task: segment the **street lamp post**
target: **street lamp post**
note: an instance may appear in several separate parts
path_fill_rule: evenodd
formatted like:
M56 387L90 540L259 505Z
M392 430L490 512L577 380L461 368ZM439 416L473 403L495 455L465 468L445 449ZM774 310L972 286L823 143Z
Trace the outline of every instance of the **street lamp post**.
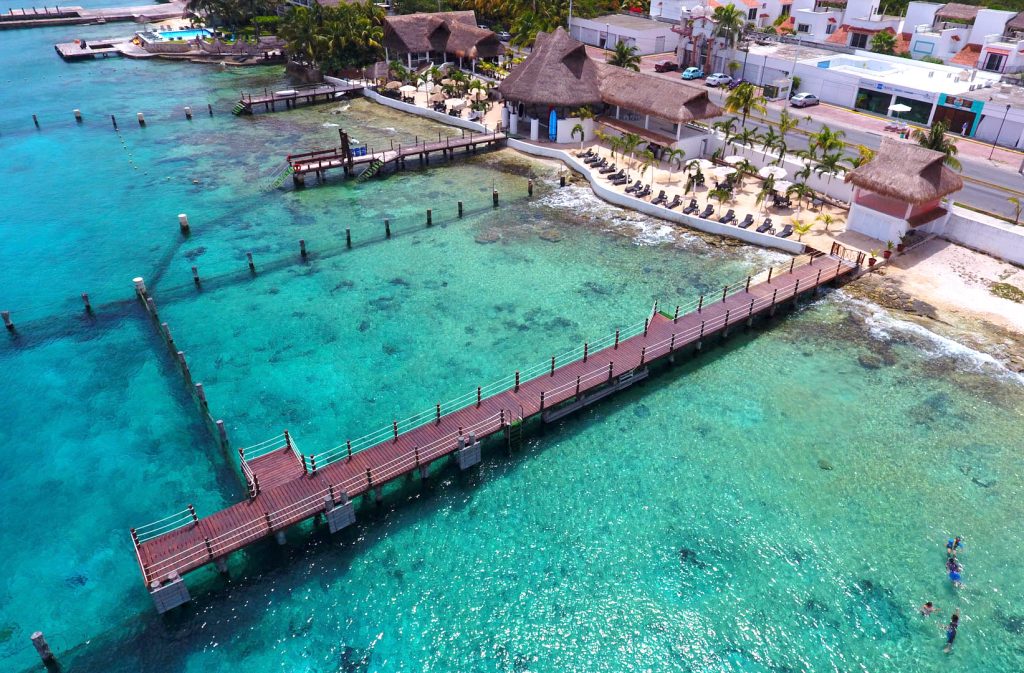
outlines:
M1007 104L1004 112L1004 116L1001 122L995 138L993 141L992 146L989 157L990 161L991 160L1004 124L1008 115L1011 105Z

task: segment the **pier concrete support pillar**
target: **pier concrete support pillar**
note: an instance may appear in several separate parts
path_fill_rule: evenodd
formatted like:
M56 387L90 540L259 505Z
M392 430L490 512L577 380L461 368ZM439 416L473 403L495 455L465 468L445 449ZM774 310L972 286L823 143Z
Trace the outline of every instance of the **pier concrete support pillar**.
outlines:
M30 637L32 643L37 652L44 664L51 664L55 659L51 649L46 640L44 634L40 631L35 631Z
M335 533L344 528L356 522L353 504L348 498L347 494L342 493L340 503L334 503L333 499L329 496L325 496L325 517L327 521L330 533Z
M150 584L150 593L158 613L163 614L174 608L184 604L191 600L187 587L182 578L175 572L171 572L164 582L153 580Z
M277 530L274 534L274 538L278 545L282 545L286 544L287 539L286 534L284 530Z
M468 442L464 444L462 440L459 440L460 447L456 451L456 460L460 470L465 470L478 464L481 460L481 449L480 442L477 441L475 435L470 434L468 438Z
M220 557L215 560L215 565L218 572L223 575L228 575L228 570L227 561L225 557Z
M382 490L382 486L376 486L374 490L374 498L377 505L381 504L383 499Z

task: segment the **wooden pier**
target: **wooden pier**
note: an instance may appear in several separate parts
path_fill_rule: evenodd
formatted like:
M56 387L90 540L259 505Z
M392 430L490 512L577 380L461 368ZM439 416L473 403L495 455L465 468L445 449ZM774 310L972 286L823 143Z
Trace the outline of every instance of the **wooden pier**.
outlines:
M234 114L252 114L260 108L267 112L275 112L278 107L283 105L283 109L291 109L301 105L305 105L329 102L344 94L362 92L364 86L355 84L345 85L337 85L326 83L322 83L275 91L264 90L263 94L255 94L242 92L233 110Z
M77 40L72 42L55 44L54 48L61 58L67 61L73 61L98 58L99 57L116 57L122 55L121 44L126 41L122 39Z
M288 526L322 515L332 533L356 521L352 499L362 495L381 500L383 485L411 473L427 478L433 463L451 454L461 470L480 461L480 441L497 434L512 448L525 420L537 416L550 422L646 378L649 365L699 351L713 338L727 337L730 331L750 326L758 316L773 316L779 307L796 304L802 295L816 293L821 286L852 276L861 266L864 254L852 254L835 243L829 256L816 251L700 298L690 304L657 311L657 306L645 320L491 384L360 438L308 455L300 451L289 432L238 452L249 493L247 500L202 518L191 506L176 515L130 531L144 581L160 613L191 600L182 575L213 562L224 573L228 555L270 535L282 544Z
M438 137L438 141L418 140L411 144L397 144L383 151L368 147L351 147L347 134L340 130L341 147L288 155L286 159L291 167L291 176L296 186L305 185L305 175L312 174L321 182L328 171L341 168L346 176L352 175L356 166L367 166L367 172L371 175L391 164L396 168L405 168L407 158L418 158L420 164L429 164L431 154L441 153L445 158L454 158L457 149L469 153L476 152L478 148L489 148L504 144L507 137L505 133L496 130L491 132L467 132L460 136Z
M110 22L129 21L147 23L182 17L184 13L184 3L178 0L172 2L152 5L100 8L83 8L79 6L59 6L35 8L10 9L5 13L0 13L0 29L45 26L85 24L101 24Z

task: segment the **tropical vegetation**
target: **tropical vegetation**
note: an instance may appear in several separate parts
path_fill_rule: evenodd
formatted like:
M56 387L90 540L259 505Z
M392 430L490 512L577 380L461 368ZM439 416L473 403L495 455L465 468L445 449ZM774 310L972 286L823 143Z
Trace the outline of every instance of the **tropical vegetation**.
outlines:
M622 41L616 43L612 55L608 58L607 63L611 65L633 70L639 72L641 59L637 52L637 48Z
M945 164L956 170L961 170L961 164L957 158L958 148L955 142L947 136L948 126L945 121L937 121L929 128L924 130L916 129L912 132L912 137L920 146L945 154Z
M341 4L331 7L315 3L310 7L292 7L281 24L279 36L286 41L293 60L325 72L333 72L344 68L364 66L383 59L383 32L384 10L369 2L359 4Z

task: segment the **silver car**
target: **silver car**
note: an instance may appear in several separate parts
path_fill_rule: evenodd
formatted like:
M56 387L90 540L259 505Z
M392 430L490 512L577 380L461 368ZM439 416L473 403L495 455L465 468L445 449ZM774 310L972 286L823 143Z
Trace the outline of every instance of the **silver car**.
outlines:
M815 95L808 93L798 93L790 98L790 104L794 107L801 108L819 104L819 100Z
M706 86L722 86L730 84L732 80L730 76L724 73L718 72L712 74L706 78Z

